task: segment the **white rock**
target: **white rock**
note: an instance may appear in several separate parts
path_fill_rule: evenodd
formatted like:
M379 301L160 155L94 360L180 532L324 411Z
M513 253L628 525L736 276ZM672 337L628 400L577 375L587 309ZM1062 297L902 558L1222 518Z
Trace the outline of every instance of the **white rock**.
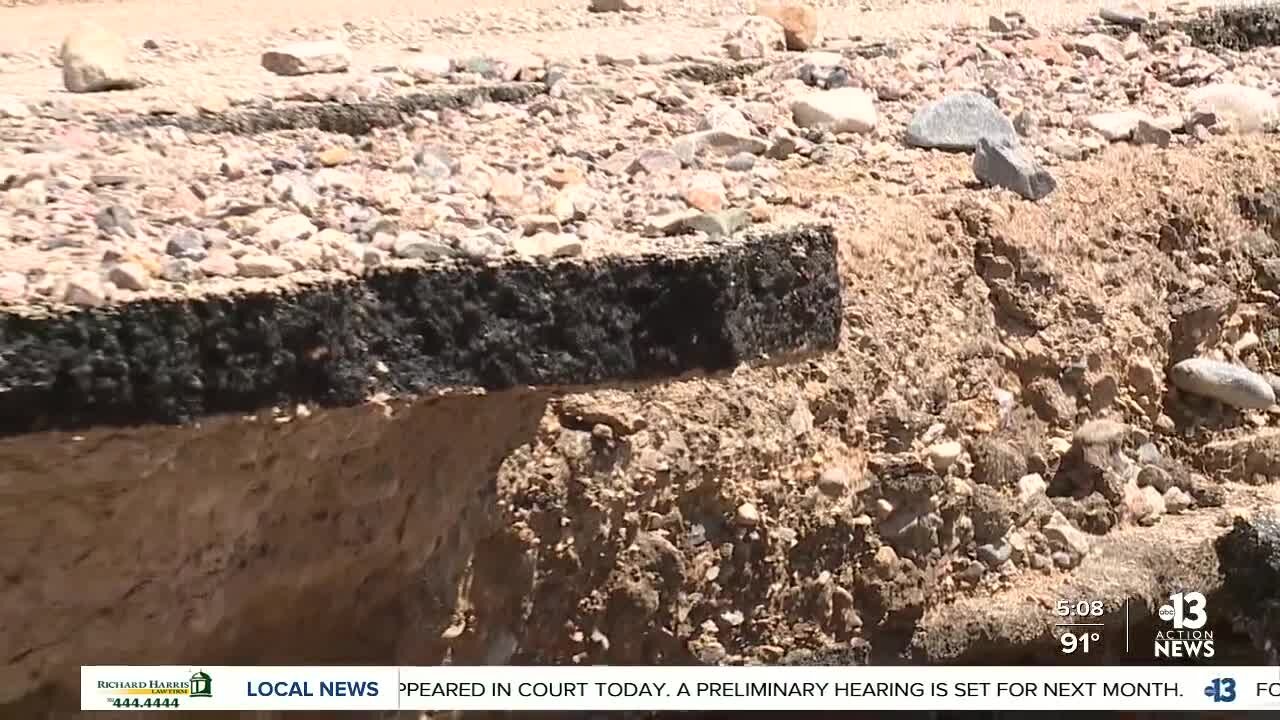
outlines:
M283 258L271 255L261 254L251 254L237 259L237 269L240 276L248 278L262 278L277 277L294 271L293 264Z
M150 287L150 274L141 264L134 262L126 262L113 266L108 272L108 280L120 288L136 291L144 291Z
M941 474L945 474L949 468L953 465L963 452L963 445L956 441L945 441L932 445L928 451L929 458L935 471Z
M1221 121L1225 121L1233 131L1242 134L1275 130L1280 117L1280 106L1272 95L1266 91L1251 87L1233 84L1213 84L1191 91L1186 97L1189 110L1209 110Z
M1170 371L1170 380L1182 391L1214 399L1241 409L1267 409L1276 403L1275 391L1264 377L1242 366L1204 358L1191 358L1177 363Z
M1018 482L1019 492L1019 500L1025 503L1047 490L1047 483L1039 473L1031 473L1020 478Z
M18 97L9 95L0 95L0 118L15 119L22 119L30 116L31 112L29 107Z
M104 305L107 300L106 289L100 277L96 272L88 271L83 271L72 274L67 280L67 284L64 300L70 304L93 307Z
M26 293L27 285L26 278L24 274L14 271L5 271L0 273L0 302L16 302L22 300Z
M296 42L275 48L264 53L261 59L262 67L275 74L285 76L293 76L322 73L333 73L346 72L350 67L352 56L350 49L340 41L334 40Z
M401 65L401 70L418 82L431 82L449 74L452 68L452 63L449 57L437 55L420 55L412 58Z
M857 88L839 88L837 89L810 93L793 101L791 108L793 119L798 126L806 128L820 128L835 132L867 133L873 130L877 123L877 113L872 96Z
M1133 135L1140 122L1152 120L1146 113L1134 110L1126 111L1097 113L1089 116L1086 120L1087 125L1108 140L1113 142L1130 139Z
M1163 496L1163 500L1166 508L1169 514L1179 514L1190 508L1193 504L1193 500L1190 495L1178 487L1172 486L1167 489Z
M1082 557L1087 554L1090 548L1090 542L1088 537L1084 532L1077 528L1060 512L1055 511L1048 522L1042 527L1042 532L1054 549L1067 552L1077 557Z
M723 48L732 59L739 60L765 57L771 53L786 50L785 32L781 24L771 18L755 15L737 20L729 29L723 41Z
M71 92L80 93L138 88L142 82L129 68L127 44L119 35L93 24L84 24L66 36L60 48L64 88Z

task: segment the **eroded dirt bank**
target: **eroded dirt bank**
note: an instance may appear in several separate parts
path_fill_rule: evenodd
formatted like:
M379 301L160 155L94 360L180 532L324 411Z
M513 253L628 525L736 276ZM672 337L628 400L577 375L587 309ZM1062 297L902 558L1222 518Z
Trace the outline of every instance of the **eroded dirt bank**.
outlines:
M926 199L879 208L879 216L841 226L847 298L840 350L795 367L743 371L724 381L694 381L633 393L601 393L553 401L547 422L552 429L503 464L501 495L511 552L537 557L536 589L514 620L518 662L593 663L779 662L838 647L845 662L999 662L1024 657L1029 648L1053 653L1051 604L1057 597L1103 597L1114 612L1125 599L1147 616L1169 592L1186 586L1221 587L1214 543L1236 516L1275 506L1273 414L1242 414L1179 392L1166 380L1166 368L1191 355L1223 353L1263 372L1272 367L1280 336L1268 269L1278 253L1269 192L1280 155L1264 140L1226 140L1192 152L1149 153L1114 146L1096 163L1075 168L1055 202L1033 206L1000 198ZM1191 507L1145 509L1125 487L1156 482L1185 492ZM1083 557L1054 537L1055 512L1082 530ZM815 173L797 173L789 181L820 194L844 189ZM1233 632L1226 607L1217 628ZM476 616L467 627L484 628L491 620Z

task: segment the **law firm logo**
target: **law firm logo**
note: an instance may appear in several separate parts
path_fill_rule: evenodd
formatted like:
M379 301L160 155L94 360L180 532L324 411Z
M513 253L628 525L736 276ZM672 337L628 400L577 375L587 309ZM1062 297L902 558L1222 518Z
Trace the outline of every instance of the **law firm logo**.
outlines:
M173 710L191 707L185 703L191 698L213 698L212 677L202 670L197 670L188 675L184 674L175 676L167 673L162 676L137 676L118 679L98 679L96 689L105 696L110 709L166 709Z
M212 698L212 681L211 676L202 671L198 671L190 677L190 690L189 697L194 698Z
M1199 592L1171 593L1168 603L1158 608L1158 618L1172 627L1157 631L1154 643L1155 657L1180 658L1213 658L1215 650L1212 630L1203 629L1208 621L1205 596Z

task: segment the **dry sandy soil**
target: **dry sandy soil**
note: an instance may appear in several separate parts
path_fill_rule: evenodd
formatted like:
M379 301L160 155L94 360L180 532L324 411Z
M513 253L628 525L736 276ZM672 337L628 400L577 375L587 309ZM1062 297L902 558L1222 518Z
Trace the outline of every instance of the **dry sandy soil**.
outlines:
M451 253L482 237L492 252L525 252L515 238L531 235L587 255L658 241L653 218L694 209L744 208L758 224L830 223L839 235L846 302L838 350L782 368L744 368L727 379L686 379L657 389L603 391L556 400L535 442L514 452L499 478L505 530L478 552L469 598L454 616L419 629L455 639L459 657L518 662L774 662L837 649L856 662L1009 660L1042 650L1053 598L1104 587L1113 610L1122 599L1150 605L1175 581L1210 581L1188 562L1233 520L1277 504L1276 408L1241 411L1177 390L1168 373L1178 360L1208 356L1267 374L1280 365L1279 201L1270 193L1280 168L1274 135L1198 114L1186 99L1198 87L1227 82L1274 92L1280 83L1276 49L1201 49L1185 35L1116 34L1119 57L1099 56L1097 3L820 3L825 49L837 53L846 82L876 98L876 127L847 134L797 126L789 103L814 89L814 56L772 51L760 64L701 82L670 74L690 60L723 69L725 29L747 12L741 2L647 2L640 13L588 13L580 2L182 2L19 5L0 9L0 87L32 112L0 122L9 205L0 209L2 302L11 308L69 303L68 281L129 258L128 272L105 269L102 302L244 280L245 257L282 256L285 271L355 272L372 257L406 256L404 232L446 237ZM357 139L309 129L250 135L149 128L116 132L94 125L95 112L122 118L160 110L218 115L270 99L279 108L305 95L334 98L364 82L375 100L422 86L397 69L434 53L459 61L520 52L544 55L522 79L545 83L549 68L564 62L560 95L432 112ZM921 106L964 89L992 96L1057 189L1037 203L975 181L972 155L908 147L902 132ZM87 17L126 36L147 86L127 92L68 95L51 60L66 30ZM276 77L259 67L260 53L285 39L344 37L355 59L341 76ZM674 158L669 148L728 105L741 114L734 131L771 144L769 154ZM1110 136L1098 114L1138 109L1154 131L1148 143ZM124 207L134 229L119 232L94 219L104 206ZM205 234L204 249L185 258L170 246L185 229ZM1020 11L1025 28L993 33L988 17ZM1143 4L1160 18L1192 18L1195 8ZM564 186L586 187L552 223ZM443 157L446 168L425 183L423 166ZM326 232L332 249L295 249ZM582 182L549 181L569 164ZM781 129L796 147L774 155ZM38 244L54 227L65 242ZM509 198L492 188L518 181Z

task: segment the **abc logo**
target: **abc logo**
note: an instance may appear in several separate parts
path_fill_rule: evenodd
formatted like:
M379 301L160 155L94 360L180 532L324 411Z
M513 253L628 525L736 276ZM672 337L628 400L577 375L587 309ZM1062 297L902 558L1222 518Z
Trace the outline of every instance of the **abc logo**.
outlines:
M1158 614L1161 620L1167 622L1172 621L1175 615L1174 608L1169 605L1164 605L1159 608Z

